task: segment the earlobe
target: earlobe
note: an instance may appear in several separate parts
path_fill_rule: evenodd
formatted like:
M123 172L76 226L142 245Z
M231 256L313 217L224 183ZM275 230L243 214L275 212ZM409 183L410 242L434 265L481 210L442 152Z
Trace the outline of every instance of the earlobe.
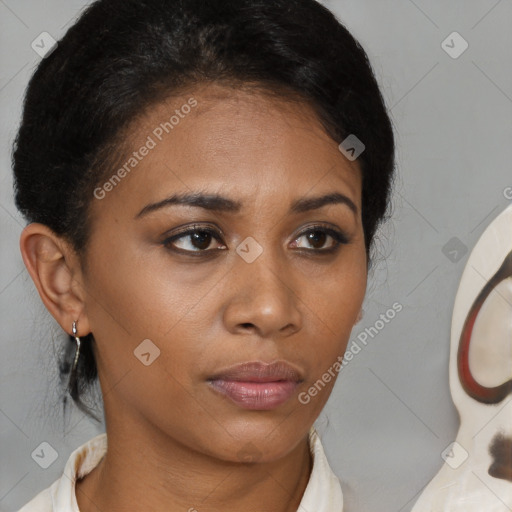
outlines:
M20 239L20 248L23 260L44 304L48 310L65 331L70 333L73 321L79 322L81 335L90 332L88 320L85 312L82 289L81 270L79 262L69 243L46 226L39 223L30 223L22 232Z

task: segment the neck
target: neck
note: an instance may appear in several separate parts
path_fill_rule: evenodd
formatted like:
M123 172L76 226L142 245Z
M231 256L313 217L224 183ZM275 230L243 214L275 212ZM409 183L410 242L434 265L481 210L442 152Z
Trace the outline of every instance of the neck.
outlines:
M295 512L298 508L310 476L312 463L307 436L287 455L271 462L241 463L220 460L190 449L160 431L148 433L140 428L124 428L107 424L108 451L95 469L76 484L77 501L81 512L117 511L133 509L135 503L144 505L143 509L155 511L224 512L231 510L271 510L277 512Z

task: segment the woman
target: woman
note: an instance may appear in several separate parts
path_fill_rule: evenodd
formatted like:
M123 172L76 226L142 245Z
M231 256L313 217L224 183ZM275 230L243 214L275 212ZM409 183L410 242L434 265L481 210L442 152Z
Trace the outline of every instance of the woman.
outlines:
M340 368L351 330L360 317L375 231L387 212L394 167L394 148L391 124L365 52L328 10L313 0L147 0L101 0L93 3L40 65L29 83L14 153L16 204L29 222L19 241L24 261L44 304L70 338L69 393L78 406L93 416L82 397L98 378L103 396L106 432L73 451L60 479L24 506L21 511L190 510L340 511L344 507L340 483L329 466L313 424L328 399Z

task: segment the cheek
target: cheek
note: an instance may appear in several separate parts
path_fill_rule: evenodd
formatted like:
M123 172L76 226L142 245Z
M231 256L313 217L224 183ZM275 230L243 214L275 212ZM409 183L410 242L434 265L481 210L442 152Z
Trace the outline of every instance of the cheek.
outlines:
M349 335L352 328L355 323L365 296L367 283L367 276L366 261L363 248L356 250L352 249L340 258L339 262L320 274L314 275L310 274L304 277L304 289L308 291L303 294L303 299L314 315L318 329L321 329L327 338L345 338Z
M354 272L340 276L338 279L333 280L324 296L323 305L325 313L326 323L330 326L331 332L339 335L344 339L348 337L353 327L357 320L364 298L366 291L366 272Z
M183 394L183 386L189 385L191 380L190 369L195 367L204 349L202 345L210 318L201 301L211 287L203 272L190 269L185 273L182 266L172 264L158 248L151 254L139 254L136 246L125 245L118 239L115 244L98 241L91 248L89 263L87 300L87 312L98 349L97 362L105 376L107 389L129 372L134 392L142 397L146 394L166 389L170 396ZM148 360L153 362L146 366Z
M195 385L192 372L201 356L201 345L195 341L204 339L201 329L194 320L195 313L193 307L199 300L194 293L185 294L178 274L173 280L162 279L161 275L141 260L112 256L109 262L105 261L93 268L95 286L93 292L100 300L91 300L88 312L92 318L91 326L96 342L96 359L106 405L111 399L125 405L110 405L109 410L116 410L120 407L137 410L146 416L169 426L173 423L172 417L180 414L184 417L197 416L200 412L194 401L190 401L190 394Z
M312 391L317 401L324 403L338 376L340 368L336 362L340 363L349 341L350 335L355 324L365 296L367 281L366 259L363 252L359 251L359 255L354 253L354 257L348 258L334 271L330 277L321 280L321 285L309 287L304 299L310 313L310 319L313 328L312 345L305 350L310 350L311 374L309 385L325 377L324 383L320 385L321 391Z
M99 239L91 250L88 281L89 291L98 320L95 324L99 330L105 323L115 329L129 332L131 336L143 339L151 336L160 337L174 327L201 298L208 281L201 280L201 273L192 268L184 272L183 267L172 262L161 247L153 247L144 254L133 240L103 240Z

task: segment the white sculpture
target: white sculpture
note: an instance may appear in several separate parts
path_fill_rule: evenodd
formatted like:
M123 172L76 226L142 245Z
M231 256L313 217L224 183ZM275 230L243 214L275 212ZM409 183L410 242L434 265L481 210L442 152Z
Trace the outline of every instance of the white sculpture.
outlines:
M455 442L450 444L442 454L445 464L426 487L411 512L512 512L512 205L509 205L485 230L471 253L463 273L456 297L452 317L449 374L451 395L460 415L460 425Z

